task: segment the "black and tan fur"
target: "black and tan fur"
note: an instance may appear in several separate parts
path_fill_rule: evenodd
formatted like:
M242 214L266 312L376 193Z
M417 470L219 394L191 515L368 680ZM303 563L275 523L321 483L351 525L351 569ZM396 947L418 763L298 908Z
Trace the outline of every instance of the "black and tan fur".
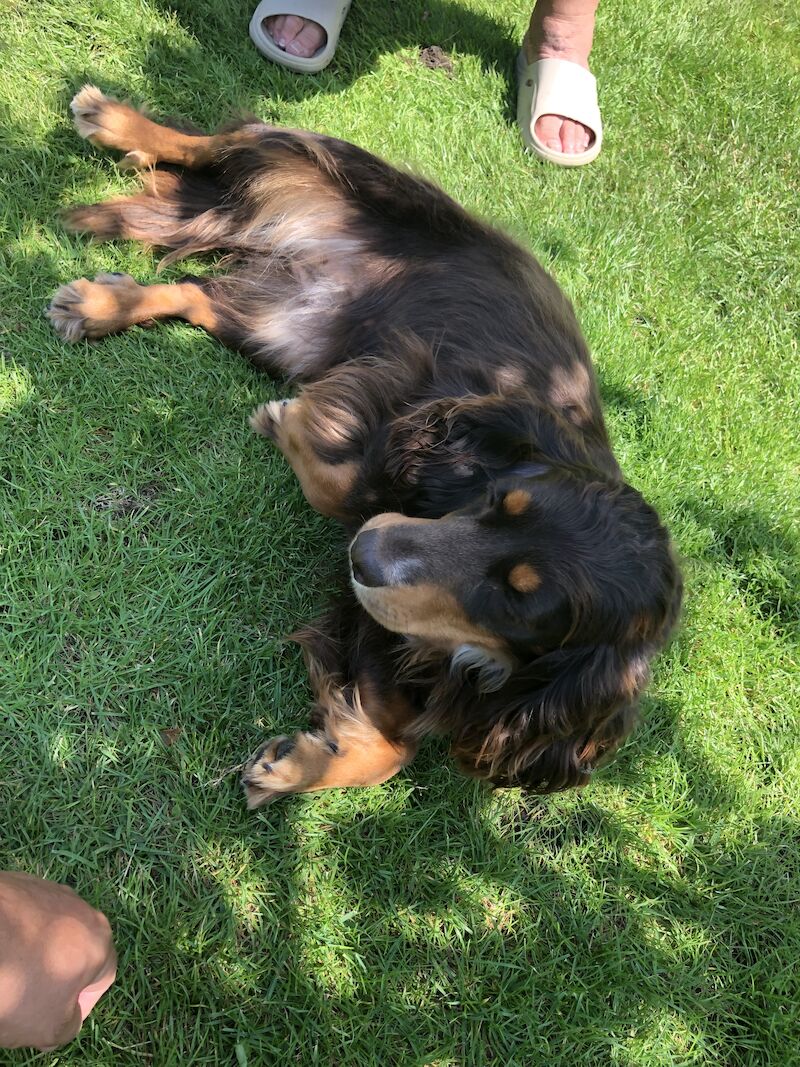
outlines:
M125 164L146 169L141 194L71 211L70 226L107 238L134 238L170 249L170 258L217 248L234 253L234 267L225 275L145 288L119 274L75 281L57 292L48 314L66 340L101 337L136 323L174 316L196 323L270 372L302 383L296 399L262 406L250 422L285 453L310 503L350 531L351 589L320 622L301 633L316 703L311 730L265 743L252 758L242 778L251 807L286 793L384 781L413 757L421 736L444 732L462 769L497 784L551 791L582 784L630 731L652 656L665 641L678 613L682 584L666 534L655 513L624 480L609 445L589 356L569 302L536 261L513 241L476 220L438 189L341 140L252 123L210 136L172 131L88 86L72 101L77 129L95 143L126 152Z

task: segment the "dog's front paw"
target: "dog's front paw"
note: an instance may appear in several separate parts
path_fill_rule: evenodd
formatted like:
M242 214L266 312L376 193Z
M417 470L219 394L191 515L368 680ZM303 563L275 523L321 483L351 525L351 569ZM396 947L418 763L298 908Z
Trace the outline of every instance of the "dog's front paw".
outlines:
M75 95L70 105L76 129L80 136L97 145L115 149L128 153L123 162L126 168L142 169L155 163L155 157L141 149L143 124L147 122L142 114L132 107L104 94L96 86L86 85Z
M283 400L266 402L258 407L249 418L249 423L254 432L269 439L276 444L280 444L282 427L288 408L297 402L296 400L283 399Z
M119 102L104 95L98 87L91 85L86 85L74 96L70 104L76 129L81 137L92 140L106 132L107 117L114 106L120 107ZM104 143L101 139L98 143Z
M124 274L100 274L92 281L82 278L61 286L54 296L46 312L56 332L67 342L76 342L82 339L101 337L121 327L120 314L140 288L133 278Z
M324 788L323 777L325 769L338 751L336 744L318 733L298 732L291 738L283 735L270 739L255 752L244 768L241 780L246 797L248 809L255 809L293 792L312 791L317 788Z
M78 279L77 281L61 286L54 295L50 304L46 310L46 315L50 320L57 334L64 340L70 343L76 342L86 337L85 317L82 311L82 304L81 283L88 279Z

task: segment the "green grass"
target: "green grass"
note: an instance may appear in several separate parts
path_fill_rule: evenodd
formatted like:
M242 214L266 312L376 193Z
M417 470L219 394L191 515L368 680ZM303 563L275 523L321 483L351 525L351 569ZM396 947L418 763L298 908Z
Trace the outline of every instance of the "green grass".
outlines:
M512 67L526 12L511 0L355 2L334 66L316 78L296 77L260 59L245 34L253 0L0 0L0 811L0 865L67 881L111 918L121 954L120 978L74 1043L58 1055L6 1054L4 1063L178 1067L207 1064L457 1067L800 1064L800 757L798 750L800 599L800 364L798 344L800 22L795 4L752 0L602 0L594 57L608 139L599 160L584 171L548 169L522 155L513 121ZM688 588L683 628L659 662L640 728L621 755L586 791L542 799L488 793L455 773L436 742L401 776L379 788L295 798L248 816L232 768L269 733L303 724L309 697L298 650L281 639L323 603L339 566L341 535L305 505L286 466L246 429L254 404L283 391L200 332L179 323L68 348L52 334L42 310L59 283L110 268L153 280L153 254L128 244L90 245L59 228L58 209L131 187L109 156L80 141L68 124L68 99L87 81L208 127L238 110L343 136L432 176L457 198L525 239L572 296L595 356L614 442L628 476L664 514L684 559ZM416 63L418 45L440 43L454 58L452 78ZM169 747L160 731L181 729Z

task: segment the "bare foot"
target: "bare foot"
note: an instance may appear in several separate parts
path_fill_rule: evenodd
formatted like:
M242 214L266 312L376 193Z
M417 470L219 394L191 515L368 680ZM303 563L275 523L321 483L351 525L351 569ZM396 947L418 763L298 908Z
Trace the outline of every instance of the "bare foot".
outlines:
M325 45L327 38L326 32L318 23L293 15L276 15L265 19L263 24L266 31L272 38L276 45L291 55L304 58L311 58Z
M588 59L592 44L594 28L594 11L597 5L594 0L570 5L574 10L568 14L553 12L560 5L557 0L551 3L540 2L533 13L523 46L528 64L546 58L557 58L576 63L588 70ZM560 115L542 115L536 123L535 133L539 140L553 150L567 154L583 153L594 141L594 132L580 123Z

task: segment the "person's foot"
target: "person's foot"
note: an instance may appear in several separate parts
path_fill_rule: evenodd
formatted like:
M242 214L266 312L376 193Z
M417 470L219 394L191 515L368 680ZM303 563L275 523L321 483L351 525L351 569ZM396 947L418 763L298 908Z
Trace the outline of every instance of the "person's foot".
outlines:
M274 15L264 20L263 24L266 31L272 38L276 45L291 55L304 58L311 58L325 45L327 38L325 30L316 22L294 15Z
M546 58L556 58L576 63L588 70L588 59L592 44L594 27L594 8L589 8L585 14L566 17L549 14L538 15L538 9L534 11L530 26L523 43L527 64ZM584 125L566 117L555 115L541 115L536 124L535 133L538 139L550 149L567 154L578 154L583 152L594 142L594 133Z

